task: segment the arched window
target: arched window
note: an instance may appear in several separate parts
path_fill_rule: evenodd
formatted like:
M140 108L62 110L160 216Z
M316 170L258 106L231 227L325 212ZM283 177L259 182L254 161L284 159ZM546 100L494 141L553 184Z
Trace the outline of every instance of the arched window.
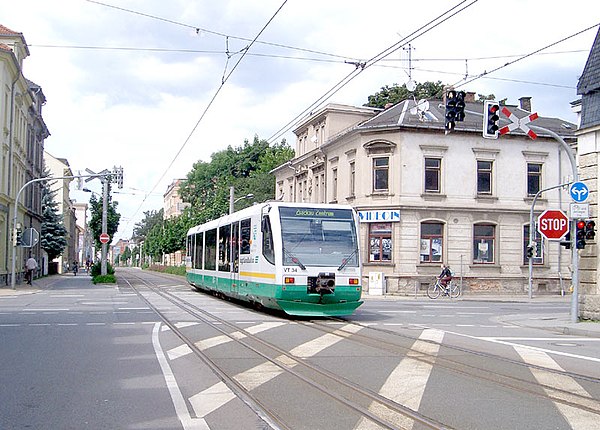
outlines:
M492 224L485 224L475 224L473 231L473 263L480 264L487 264L494 263L496 232L496 226Z
M421 222L420 249L420 263L438 263L443 261L443 223L433 221Z

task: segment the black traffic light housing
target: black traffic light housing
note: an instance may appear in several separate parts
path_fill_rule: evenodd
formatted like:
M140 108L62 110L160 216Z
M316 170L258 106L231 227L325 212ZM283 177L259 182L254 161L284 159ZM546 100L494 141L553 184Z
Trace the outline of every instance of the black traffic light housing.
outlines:
M527 247L527 258L531 259L537 255L537 242L531 242Z
M497 139L498 135L499 125L498 126L500 108L499 104L495 101L488 100L484 102L483 131L483 138Z
M571 237L570 232L566 232L568 233L564 236L564 239L560 241L560 245L565 247L567 249L571 249Z
M465 115L465 101L466 93L463 91L450 90L446 92L445 119L445 129L448 131L452 131L455 127L455 123L458 121L464 121Z
M588 240L594 240L595 236L595 222L591 220L587 220L585 223L585 239Z
M584 249L586 245L586 222L582 220L580 220L576 222L576 248L579 249Z

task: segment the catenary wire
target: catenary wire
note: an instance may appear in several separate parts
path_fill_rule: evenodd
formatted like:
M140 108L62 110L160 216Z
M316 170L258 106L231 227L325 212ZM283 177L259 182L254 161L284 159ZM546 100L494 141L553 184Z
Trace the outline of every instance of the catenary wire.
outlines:
M183 150L187 145L196 130L214 102L221 91L225 84L239 65L249 50L258 38L266 29L286 4L288 0L284 0L279 7L267 22L260 30L255 37L243 51L242 54L227 75L224 76L220 85L202 113L200 117L169 164L155 184L139 205L131 219L135 218L138 213L147 199L149 194L155 191ZM129 221L124 228L125 231L129 225Z

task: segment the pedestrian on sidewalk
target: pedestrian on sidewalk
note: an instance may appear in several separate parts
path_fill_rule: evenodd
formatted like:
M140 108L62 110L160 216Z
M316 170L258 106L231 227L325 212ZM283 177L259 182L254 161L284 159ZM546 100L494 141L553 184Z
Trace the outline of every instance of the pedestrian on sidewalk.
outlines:
M34 272L38 267L37 263L34 257L30 255L26 262L25 267L26 265L26 278L27 284L32 285L32 283Z

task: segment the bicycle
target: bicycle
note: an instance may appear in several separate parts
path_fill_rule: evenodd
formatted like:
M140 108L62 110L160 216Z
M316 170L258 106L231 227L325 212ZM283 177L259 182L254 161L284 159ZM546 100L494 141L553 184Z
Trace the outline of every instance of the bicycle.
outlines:
M439 278L436 278L436 280L430 284L427 290L427 296L431 299L437 299L440 295L444 296L448 296L451 298L458 298L461 294L461 290L459 285L452 281L449 281L445 287L441 283Z

